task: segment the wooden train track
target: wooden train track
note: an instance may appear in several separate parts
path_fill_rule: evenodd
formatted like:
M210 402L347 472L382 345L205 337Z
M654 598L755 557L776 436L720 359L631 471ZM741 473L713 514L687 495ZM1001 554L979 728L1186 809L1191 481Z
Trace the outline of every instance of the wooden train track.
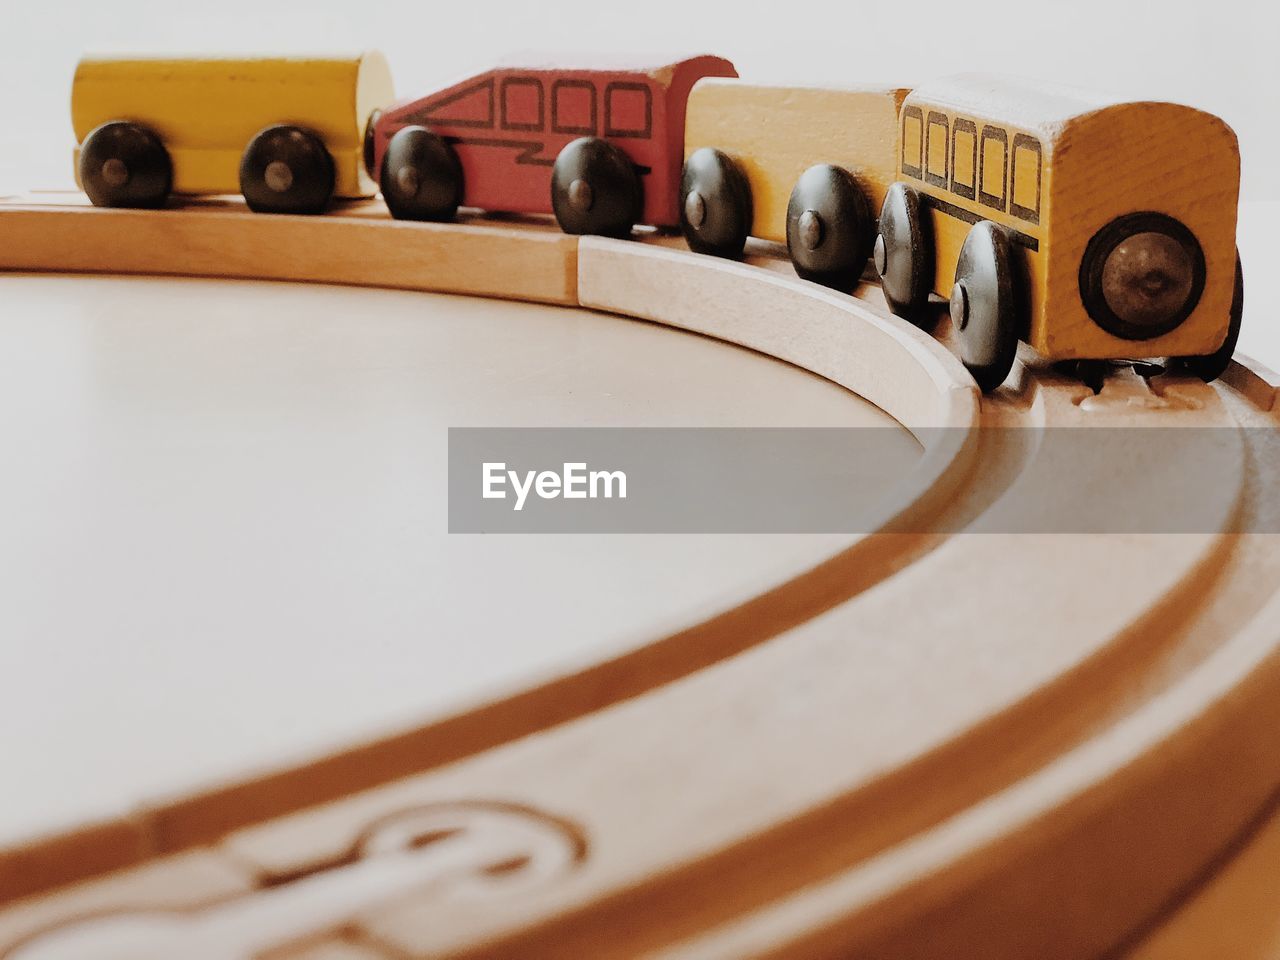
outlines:
M927 443L920 465L883 510L877 533L856 538L816 567L698 624L496 701L367 743L336 744L330 757L175 798L144 798L136 814L0 850L0 957L39 960L56 957L159 956L197 929L211 956L334 957L887 957L1080 958L1119 949L1172 902L1267 804L1280 783L1280 761L1270 739L1280 713L1280 543L1253 531L1273 520L1266 490L1272 465L1257 440L1275 426L1276 377L1240 362L1218 384L1117 372L1098 392L1030 363L1017 383L984 398L945 344L888 315L874 285L845 296L797 279L766 249L739 264L694 255L656 234L640 242L568 238L539 222L424 224L392 221L372 202L317 218L257 216L219 200L159 213L97 209L64 194L0 202L0 267L8 270L160 274L372 285L584 306L713 336L801 366L871 400ZM1104 428L1173 424L1225 428L1232 481L1210 492L1214 530L1175 534L927 533L978 528L1053 467L1039 448L1008 439L1055 427ZM1156 495L1165 470L1120 460L1106 482Z

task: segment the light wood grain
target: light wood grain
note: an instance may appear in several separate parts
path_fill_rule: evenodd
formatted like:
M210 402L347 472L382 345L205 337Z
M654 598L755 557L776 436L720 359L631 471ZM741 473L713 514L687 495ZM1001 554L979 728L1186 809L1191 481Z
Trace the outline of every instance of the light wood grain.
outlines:
M406 222L371 218L362 207L358 216L332 215L303 228L302 218L255 214L238 205L195 207L160 212L57 205L53 203L0 205L0 264L4 269L204 276L348 284L468 294L563 304L576 304L576 239L548 231Z
M885 831L931 832L922 829L930 817L950 818L936 785L946 782L953 803L962 769L970 772L965 789L982 791L1002 782L1017 783L1019 771L1030 771L1106 717L1108 700L1125 697L1135 674L1150 669L1151 645L1185 616L1184 576L1192 574L1200 584L1221 559L1218 537L1154 538L1127 546L1137 554L1097 559L1088 538L1018 538L1007 540L969 537L948 546L899 582L903 602L919 595L918 577L934 584L950 579L937 565L953 561L967 569L994 570L1001 554L1016 553L1019 568L1040 571L1053 566L1080 571L1088 558L1095 609L1078 613L1072 626L1085 628L1080 616L1116 615L1150 609L1153 596L1134 588L1140 582L1170 598L1117 634L1112 645L1053 685L1054 689L1017 710L990 714L980 733L954 744L955 753L938 769L920 759L911 765L910 787L901 781L836 812L813 813L779 835L762 824L797 821L764 808L803 793L809 775L830 787L833 773L854 778L853 763L866 760L873 740L836 744L865 727L849 712L861 708L895 731L898 746L907 728L891 719L884 700L875 701L875 688L903 698L918 724L922 703L937 708L936 698L903 692L905 680L878 675L874 690L857 685L856 672L840 665L839 658L857 636L904 636L888 625L907 623L899 614L857 630L847 618L873 617L885 590L854 603L838 618L849 630L819 631L817 623L669 688L546 735L431 775L243 835L232 841L237 853L274 870L284 870L300 856L317 856L316 839L329 836L336 845L383 812L453 796L518 795L543 809L556 810L585 825L593 849L581 872L543 898L536 914L560 916L559 922L498 944L483 954L561 955L587 949L605 956L624 956L705 924L710 917L747 909L756 898L786 887L804 888L820 864L859 849L871 869L879 858L868 855ZM387 910L368 919L378 936L418 952L444 951L490 939L503 926L492 901L474 909L450 900L448 924L420 902L405 911ZM696 866L688 862L691 844L706 851L734 820L762 818L738 840L748 849L725 850ZM841 724L836 731L805 723L802 737L787 726L796 720L796 705L779 691L803 689L814 720L840 703ZM991 711L991 675L978 691L971 687L985 671L966 673L960 661L945 665L936 650L931 665ZM995 654L990 644L1000 624L969 631L954 621L958 611L948 610L930 632L983 638L983 662ZM665 803L640 815L635 800L653 796L654 784L680 782L683 797L698 798L694 803ZM592 750L591 743L619 743L628 727L637 732L624 735L646 762L644 771L626 767L626 758ZM743 768L732 753L715 760L706 747L727 737L751 744L752 765ZM661 929L635 930L632 938L618 942L616 932L624 917L662 915ZM1017 610L1007 607L1011 643L1024 648L1029 639ZM620 871L616 895L601 900L602 872ZM1105 843L1088 846L1096 869L1119 848ZM653 849L664 842L677 846L682 870L672 875L672 857ZM1147 578L1170 560L1181 572L1169 580ZM715 902L696 897L695 890L715 877ZM831 702L825 707L811 702L824 697L818 674L829 679ZM1011 597L1044 601L1005 579ZM810 768L803 757L789 755L786 745L805 742ZM737 942L722 955L735 956L761 948ZM1003 769L991 762L995 743L1011 763ZM523 911L535 909L528 901L509 905L522 913L521 926L534 919ZM621 875L648 878L639 890L621 881ZM926 817L907 828L903 803L916 807L909 817ZM1065 617L1040 609L1042 623L1062 622ZM584 899L575 912L565 915L566 897ZM1225 826L1219 822L1200 825L1203 838ZM768 879L749 868L764 861L771 865ZM986 909L976 904L963 917L987 917ZM1197 797L1198 785L1183 783L1182 796ZM788 672L809 663L803 683ZM902 860L911 865L913 844L903 844ZM1052 629L1058 657L1066 637ZM1177 761L1158 765L1164 773L1181 769ZM584 766L571 758L592 755L593 763ZM547 762L558 766L555 778L545 775ZM1035 903L1061 905L1057 898L1038 898ZM1011 826L1009 818L994 818L991 825ZM1088 820L1093 828L1105 827L1105 818ZM1040 860L1038 874L1055 877ZM923 614L911 621L912 631L928 616ZM985 766L969 767L977 757L986 757ZM1085 699L1097 704L1093 711L1082 709ZM828 758L844 758L835 771ZM821 656L811 644L822 644L827 653ZM1034 562L1024 551L1043 552ZM893 844L882 856L899 852ZM1031 728L1043 728L1047 740ZM762 685L752 689L752 676Z
M95 915L144 910L180 910L244 893L253 887L253 877L247 868L224 856L206 851L198 851L160 860L108 879L69 885L57 898L34 898L0 914L0 956L7 955L8 949L68 922Z
M1023 441L1041 432L1177 424L1218 430L1225 437L1223 482L1204 492L1209 528L1187 534L882 534L867 537L825 565L695 631L655 643L630 660L593 669L452 720L318 763L155 804L142 815L147 840L162 854L203 842L260 876L284 878L338 861L386 817L438 804L503 806L546 818L582 843L571 868L536 883L478 894L453 885L360 910L353 927L389 956L672 957L801 956L1071 958L1099 953L1151 919L1256 813L1280 780L1270 736L1280 718L1280 550L1269 537L1235 534L1236 525L1275 519L1267 469L1244 426L1273 430L1274 384L1261 372L1232 371L1221 386L1168 377L1151 386L1120 373L1098 394L1039 368L996 397L982 399L939 343L857 301L769 271L643 244L585 240L577 247L575 292L582 303L737 342L808 368L873 400L923 437L936 425L954 426L955 442L932 449L883 522L928 517L961 530L995 529L1025 489L1051 483L1060 469L1050 447ZM1116 457L1096 483L1156 504L1169 494L1179 463ZM387 226L368 222L358 237L376 247ZM1085 506L1091 488L1060 491Z
M1234 960L1275 960L1280 954L1280 820L1274 803L1266 808L1270 818L1249 825L1226 855L1213 863L1214 869L1194 879L1204 882L1188 887L1172 905L1174 909L1131 951L1125 951L1126 960L1195 960L1215 956L1230 957Z

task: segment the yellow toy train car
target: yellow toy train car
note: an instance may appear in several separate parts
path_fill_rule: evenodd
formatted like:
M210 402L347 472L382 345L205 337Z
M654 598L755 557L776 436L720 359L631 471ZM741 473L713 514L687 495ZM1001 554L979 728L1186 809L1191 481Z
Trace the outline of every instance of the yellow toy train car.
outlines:
M369 52L355 56L326 58L82 59L72 85L72 121L77 140L76 167L78 180L94 204L104 206L160 207L171 193L195 195L241 193L254 211L317 213L333 198L371 197L378 189L366 171L367 137L377 113L394 98L390 72L382 54Z
M1234 243L1240 162L1235 134L1221 120L1198 110L1170 103L1105 101L1050 87L967 75L918 88L904 102L899 116L898 179L885 198L874 255L887 301L903 317L920 317L930 292L947 298L965 364L985 390L1000 384L1009 373L1020 337L1048 360L1172 358L1210 380L1219 375L1234 349L1242 310L1242 277Z

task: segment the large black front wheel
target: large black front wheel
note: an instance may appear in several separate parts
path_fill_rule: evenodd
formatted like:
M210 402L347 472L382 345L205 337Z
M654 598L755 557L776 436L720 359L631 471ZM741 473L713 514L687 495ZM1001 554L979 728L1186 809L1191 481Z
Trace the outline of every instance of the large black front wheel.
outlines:
M241 191L249 207L256 212L304 214L315 214L323 211L333 196L336 179L334 162L322 140L309 130L287 125L266 127L251 140L242 157L239 174Z
M922 328L930 325L929 297L934 277L934 251L931 225L920 194L906 183L896 182L888 188L879 219L879 235L874 243L873 257L876 268L881 277L882 290L891 311Z
M1005 229L989 221L982 221L969 231L959 257L950 302L951 319L961 346L961 359L981 389L986 393L1003 383L1012 368L1018 343L1023 296L1022 283L1011 242Z
M164 205L172 189L172 166L170 157L160 138L151 130L138 124L122 121L112 121L98 127L89 133L80 150L78 171L82 187L94 205L103 207L158 208Z
M643 190L639 174L626 154L609 142L595 137L582 137L571 142L562 149L554 164L551 193L553 211L560 226L567 234L626 237L643 214Z
M1220 377L1230 362L1237 346L1241 328L1244 290L1241 261L1237 252L1235 267L1234 290L1229 313L1227 333L1223 343L1215 352L1202 356L1182 358L1179 362L1184 369L1208 383Z

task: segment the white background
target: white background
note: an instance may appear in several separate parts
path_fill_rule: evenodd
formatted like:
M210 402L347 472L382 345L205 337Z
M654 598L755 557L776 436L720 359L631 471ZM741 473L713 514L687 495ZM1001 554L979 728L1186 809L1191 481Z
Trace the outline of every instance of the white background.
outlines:
M388 54L401 95L423 94L510 53L528 50L575 52L712 52L731 58L745 77L770 80L889 81L910 85L931 77L959 71L995 71L1054 79L1125 95L1184 101L1219 114L1239 132L1249 199L1280 199L1280 183L1267 169L1280 149L1280 69L1276 61L1276 18L1270 3L1224 0L991 2L987 0L894 0L778 3L677 0L543 0L515 3L505 0L362 2L355 0L112 0L103 3L6 0L0 31L0 81L11 142L0 162L2 177L35 160L65 165L70 138L67 99L74 63L82 52L290 52L376 47Z

